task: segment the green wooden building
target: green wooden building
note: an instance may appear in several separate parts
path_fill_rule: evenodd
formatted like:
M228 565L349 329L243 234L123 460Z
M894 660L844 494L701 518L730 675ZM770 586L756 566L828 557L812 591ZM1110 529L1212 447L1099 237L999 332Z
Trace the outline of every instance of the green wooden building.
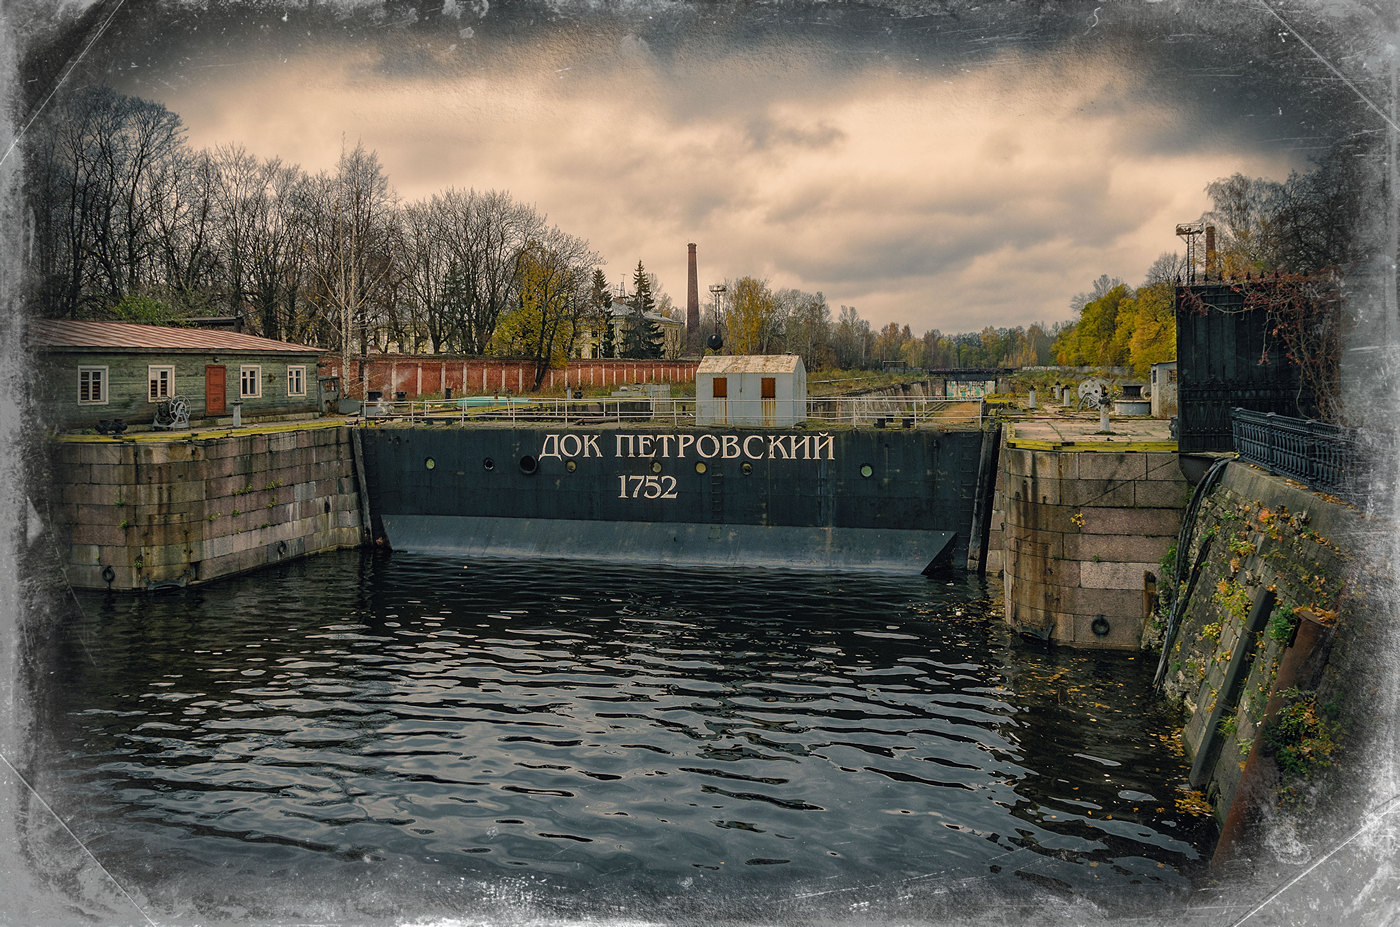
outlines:
M322 349L233 332L99 321L34 320L27 333L36 368L35 393L46 422L58 430L78 430L118 421L129 427L153 424L174 398L184 399L190 422L231 420L236 405L243 421L317 413L322 407L316 366Z

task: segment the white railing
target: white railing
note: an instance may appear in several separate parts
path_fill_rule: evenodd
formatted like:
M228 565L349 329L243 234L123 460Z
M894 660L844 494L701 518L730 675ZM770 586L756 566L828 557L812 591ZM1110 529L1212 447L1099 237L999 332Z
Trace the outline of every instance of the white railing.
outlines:
M380 400L363 404L361 414L367 420L388 419L415 422L472 422L547 423L583 427L596 424L628 422L683 425L696 425L697 401L693 398L672 399L642 396L575 399L471 396L446 400ZM876 427L896 429L955 425L980 425L984 417L980 403L970 410L968 400L909 397L845 397L807 399L805 422L821 426ZM785 425L793 423L783 417L792 404L768 400L707 400L703 405L705 424L746 426Z

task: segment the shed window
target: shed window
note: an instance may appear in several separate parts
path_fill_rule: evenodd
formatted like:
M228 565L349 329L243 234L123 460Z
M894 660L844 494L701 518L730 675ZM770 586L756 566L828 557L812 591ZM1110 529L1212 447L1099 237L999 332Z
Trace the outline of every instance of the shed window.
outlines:
M713 389L712 394L713 398L727 398L727 377L713 377Z
M261 370L260 365L245 365L240 367L240 398L246 399L251 398L261 398Z
M305 365L297 365L287 367L287 395L294 397L304 397L307 391Z
M148 401L155 402L171 398L175 392L174 384L175 374L173 366L148 366Z
M79 366L78 371L78 395L77 400L79 404L107 404L108 400L107 384L108 380L108 368L104 366Z

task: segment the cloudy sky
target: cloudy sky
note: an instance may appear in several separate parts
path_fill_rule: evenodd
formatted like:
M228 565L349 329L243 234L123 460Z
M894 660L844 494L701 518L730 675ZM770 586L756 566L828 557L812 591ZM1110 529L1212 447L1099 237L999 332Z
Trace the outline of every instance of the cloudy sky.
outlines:
M1200 14L1201 4L1061 4L1033 19L1018 4L841 7L794 4L744 8L680 3L492 7L484 0L353 0L251 4L215 15L194 2L125 2L74 81L100 81L163 103L181 116L196 147L233 144L316 171L332 167L344 140L376 149L398 194L411 201L451 187L506 190L595 247L615 284L642 260L680 307L685 303L687 242L697 242L702 300L708 284L746 274L825 295L831 306L852 305L877 327L891 321L951 332L1067 318L1071 299L1104 273L1138 284L1155 258L1180 246L1173 227L1207 210L1206 183L1234 172L1282 178L1328 142L1327 102L1309 82L1310 55L1258 5L1224 4L1234 18Z

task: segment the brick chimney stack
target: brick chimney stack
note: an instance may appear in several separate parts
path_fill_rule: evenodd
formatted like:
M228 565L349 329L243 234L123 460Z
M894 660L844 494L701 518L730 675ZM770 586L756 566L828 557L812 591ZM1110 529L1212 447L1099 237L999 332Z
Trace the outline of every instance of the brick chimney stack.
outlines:
M696 247L696 243L688 243L688 281L686 327L687 334L692 334L698 331L700 316L699 304Z
M1217 270L1216 266L1217 260L1216 237L1216 228L1212 225L1205 226L1205 271L1207 275Z

